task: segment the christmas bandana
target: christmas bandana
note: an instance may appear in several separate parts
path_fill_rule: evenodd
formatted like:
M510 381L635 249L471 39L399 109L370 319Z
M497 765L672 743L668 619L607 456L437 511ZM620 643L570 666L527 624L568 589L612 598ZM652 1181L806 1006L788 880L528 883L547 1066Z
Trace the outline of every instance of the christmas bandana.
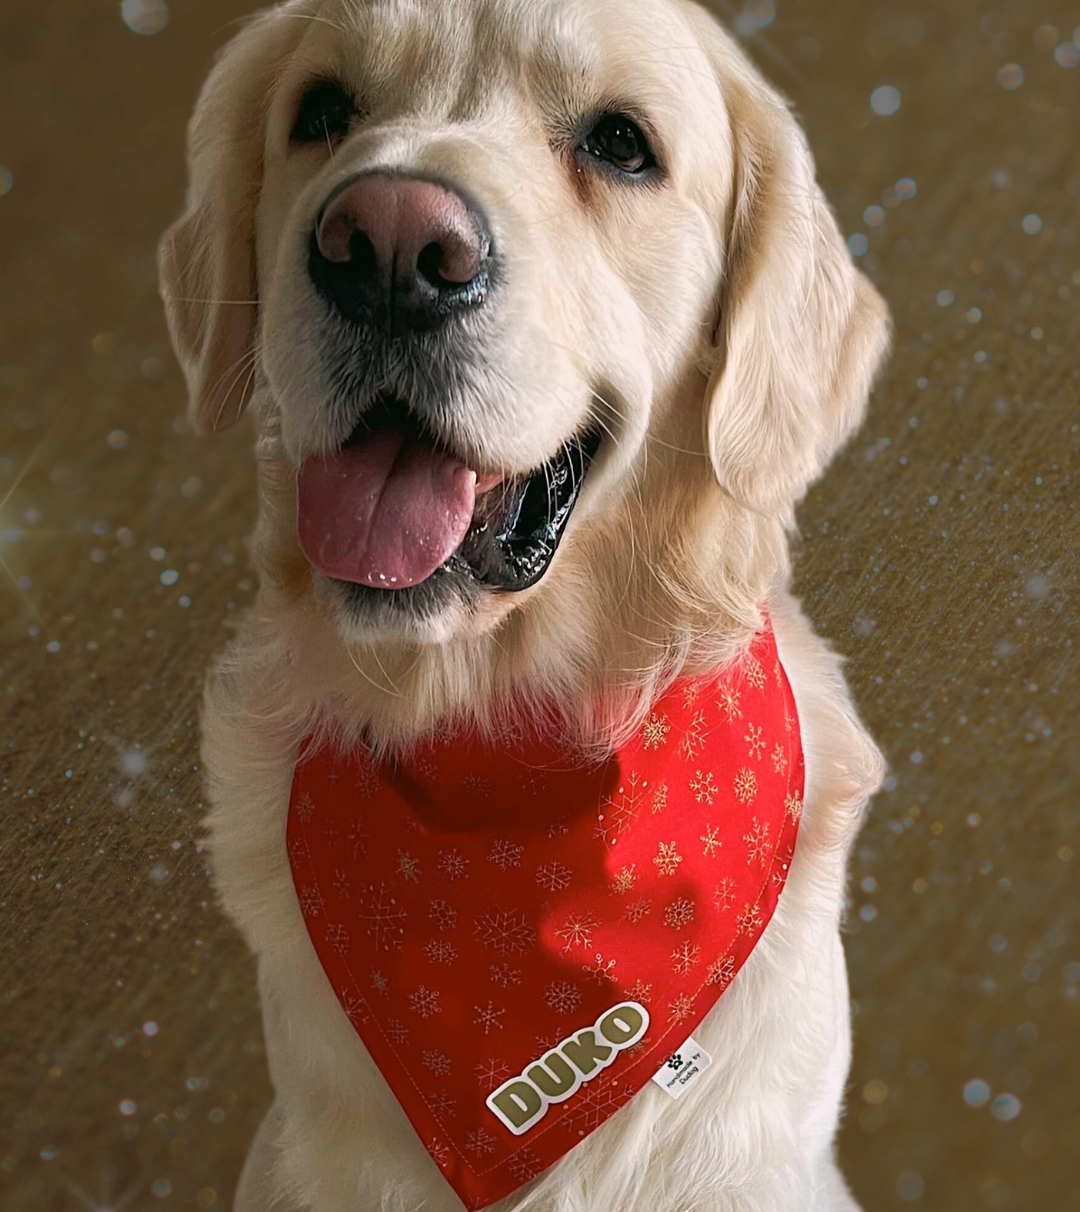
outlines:
M288 852L299 902L313 945L338 999L437 1166L469 1209L482 1209L541 1173L632 1098L692 1033L743 965L771 917L789 870L802 806L803 762L795 704L770 631L764 631L743 659L705 678L679 683L657 701L638 735L601 764L586 766L555 747L510 736L491 743L466 734L441 735L394 765L376 765L366 751L307 746L295 772L287 829Z

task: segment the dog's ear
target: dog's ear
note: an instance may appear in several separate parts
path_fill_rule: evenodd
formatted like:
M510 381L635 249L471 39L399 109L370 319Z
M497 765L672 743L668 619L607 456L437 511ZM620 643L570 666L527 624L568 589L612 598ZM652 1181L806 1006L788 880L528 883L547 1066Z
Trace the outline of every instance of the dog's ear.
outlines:
M203 88L188 130L189 186L186 211L164 235L159 250L160 287L173 344L188 384L191 421L197 432L213 433L236 422L251 397L254 380L254 356L258 316L255 233L255 215L262 183L265 116L276 72L303 22L287 22L268 14L256 18L224 50Z
M713 57L730 115L735 191L725 221L725 267L712 370L706 398L706 447L720 483L731 495L757 512L790 516L791 509L862 419L873 376L886 350L890 332L886 306L866 277L856 269L816 178L807 141L784 101L767 86L740 50L715 25L711 31Z

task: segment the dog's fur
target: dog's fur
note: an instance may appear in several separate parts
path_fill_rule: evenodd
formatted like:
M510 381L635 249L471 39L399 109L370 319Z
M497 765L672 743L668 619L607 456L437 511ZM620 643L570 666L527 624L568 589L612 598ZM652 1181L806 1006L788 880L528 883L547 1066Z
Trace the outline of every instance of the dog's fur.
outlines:
M831 1153L850 1052L845 968L838 935L847 851L883 763L855 715L835 658L813 633L786 590L793 506L859 421L888 336L885 306L852 264L815 179L809 148L786 106L704 8L687 0L293 0L254 19L228 47L206 85L192 124L190 206L162 243L163 295L200 429L219 430L250 404L258 431L260 511L255 548L262 583L258 603L210 682L203 723L212 861L220 897L256 953L275 1103L256 1140L237 1194L238 1212L450 1212L460 1206L376 1071L319 967L293 892L283 833L297 744L315 727L392 752L453 714L489 727L508 702L518 711L551 699L572 707L568 743L603 748L631 734L659 690L735 655L761 623L766 600L799 709L808 770L802 831L786 891L761 943L697 1034L716 1061L695 1092L675 1104L651 1087L532 1184L497 1205L498 1212L837 1212L856 1208ZM305 275L306 240L322 202L345 177L373 167L452 180L484 207L506 263L498 305L420 358L385 361L382 385L423 401L442 436L476 467L526 475L589 421L606 435L561 549L541 583L521 595L471 588L399 610L390 595L366 613L303 559L296 538L296 469L303 458L338 447L355 422L332 368L364 353L329 322ZM627 187L574 156L572 125L608 104L633 107L659 150L663 179ZM330 74L346 80L362 100L366 118L327 149L290 146L289 131L304 81Z

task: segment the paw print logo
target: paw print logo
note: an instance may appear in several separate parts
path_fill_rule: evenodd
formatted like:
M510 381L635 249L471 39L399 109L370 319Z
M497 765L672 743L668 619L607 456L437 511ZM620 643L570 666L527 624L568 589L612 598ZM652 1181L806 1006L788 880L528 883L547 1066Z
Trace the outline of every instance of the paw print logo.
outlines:
M676 1053L670 1056L666 1064L668 1068L676 1071L681 1068L683 1064L683 1060L680 1054Z

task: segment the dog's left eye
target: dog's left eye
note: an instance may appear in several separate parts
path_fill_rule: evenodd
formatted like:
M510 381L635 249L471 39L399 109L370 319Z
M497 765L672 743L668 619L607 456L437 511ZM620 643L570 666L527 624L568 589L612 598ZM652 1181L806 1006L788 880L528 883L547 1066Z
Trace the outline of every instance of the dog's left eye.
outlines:
M626 175L638 176L655 167L657 163L645 135L631 119L622 114L609 114L600 119L589 133L582 145L582 150L594 157L607 163Z
M301 99L296 119L289 140L295 144L330 143L347 133L358 109L355 100L339 83L332 81L321 81L309 87Z

